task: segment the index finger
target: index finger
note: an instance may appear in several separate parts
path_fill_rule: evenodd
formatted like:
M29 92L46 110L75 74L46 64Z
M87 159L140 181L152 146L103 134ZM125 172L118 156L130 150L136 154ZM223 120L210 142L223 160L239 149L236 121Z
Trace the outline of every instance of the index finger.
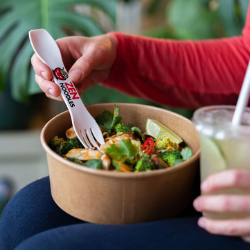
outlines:
M40 60L36 54L33 54L32 58L31 59L31 63L36 74L41 77L45 79L46 80L51 80L53 77L51 69L45 64Z
M201 217L198 222L198 224L209 232L213 234L218 234L230 236L240 236L249 235L250 231L249 225L250 221L250 217L240 219L222 220L214 220Z
M201 190L204 192L209 193L217 191L224 189L233 188L237 188L245 190L250 191L250 181L249 183L250 175L250 171L248 170L231 169L231 170L222 171L215 174L210 175L207 179L205 179L201 185Z

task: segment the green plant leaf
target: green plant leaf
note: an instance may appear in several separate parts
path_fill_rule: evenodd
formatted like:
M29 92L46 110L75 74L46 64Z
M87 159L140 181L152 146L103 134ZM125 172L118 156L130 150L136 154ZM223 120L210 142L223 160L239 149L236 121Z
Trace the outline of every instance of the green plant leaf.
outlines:
M145 31L143 34L145 36L157 38L174 39L179 39L178 35L177 35L171 30L168 29L170 28L166 25L160 25L162 26L158 26Z
M99 0L59 0L55 1L50 0L50 4L53 8L53 5L57 10L58 8L58 2L60 2L60 6L63 7L67 7L67 8L73 5L78 5L93 6L101 10L107 14L113 21L114 22L116 18L116 12L117 0L105 0L107 1Z
M120 148L114 144L112 144L105 149L105 153L109 155L110 158L111 156L111 158L121 162L124 162L126 160L126 156L125 156Z
M212 12L205 8L204 4L200 3L199 0L175 0L170 2L172 3L167 10L166 17L167 21L172 25L175 32L179 37L179 39L207 39L216 37L214 30L213 24L217 21L218 17L216 12Z
M119 109L114 106L114 112L113 114L110 112L106 110L101 114L97 115L95 119L98 124L103 130L104 131L108 132L110 134L114 128L116 124L120 122L123 119L117 115L119 115Z
M92 159L84 163L82 163L82 165L95 169L100 169L102 164L102 160L100 159Z
M30 45L29 40L26 40L25 44L20 52L15 59L12 69L12 73L10 77L11 83L13 87L11 88L12 92L12 95L15 100L21 101L27 103L29 102L28 88L29 78L29 70L26 70L29 68L31 55L32 55L33 51Z
M244 21L245 22L248 10L249 2L249 0L239 0L240 8L242 13L242 17Z
M150 15L151 15L157 12L157 10L161 4L163 2L160 0L154 0L150 2L149 5L147 9L147 13Z
M109 155L112 159L118 161L122 163L126 162L130 164L132 163L134 158L138 152L134 147L130 139L126 139L128 140L122 140L120 141L118 147L116 144L112 144L105 149L105 153Z
M26 37L26 27L28 27L24 24L21 24L18 31L17 28L13 28L7 37L0 44L0 55L1 53L0 62L0 76L5 80L7 79L7 75L11 75L11 73L12 73L10 68L12 60L17 57L18 50L20 47L20 43L23 44L24 40ZM3 89L4 85L0 87Z
M182 159L185 161L192 157L193 155L191 148L187 147L186 146L183 150L182 148L181 155L182 155Z
M219 2L219 7L218 12L219 12L222 24L227 36L236 36L240 34L243 26L243 23L239 22L241 21L236 18L236 10L235 1L221 0Z
M80 35L89 36L99 35L106 32L102 26L101 20L91 12L81 15L75 5L88 7L100 10L109 18L111 23L115 23L117 0L111 0L106 1L100 0L20 0L0 0L0 60L0 91L4 90L8 78L11 78L11 91L15 100L27 103L30 94L42 92L35 82L33 69L30 69L30 58L32 54L32 50L28 38L28 32L32 29L38 29L43 28L47 29L54 39L70 35L75 32Z
M32 67L29 71L29 78L28 82L29 80L28 93L30 95L37 94L41 92L41 90L39 86L35 81L35 73Z
M89 36L93 36L103 34L105 31L98 25L92 20L90 18L82 16L77 13L69 12L65 13L62 11L56 11L51 19L53 23L55 23L54 27L55 26L59 31L61 26L62 27L66 27L67 26L77 30L81 32L82 35ZM59 38L60 37L56 37L55 39Z
M130 139L126 139L128 140L121 140L118 147L119 147L119 148L124 155L126 155L127 158L133 158L135 156L136 152Z

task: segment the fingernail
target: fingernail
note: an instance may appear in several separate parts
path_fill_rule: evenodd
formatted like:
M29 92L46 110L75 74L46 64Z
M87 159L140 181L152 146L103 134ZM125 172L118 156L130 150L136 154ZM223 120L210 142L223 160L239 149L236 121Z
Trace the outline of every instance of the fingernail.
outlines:
M198 220L198 224L201 228L205 228L206 226L205 220L201 218Z
M51 96L54 96L54 93L52 89L49 89L48 91Z
M47 76L47 74L43 71L42 70L41 75L44 79L48 79Z
M193 203L194 208L195 208L198 212L200 208L199 205L199 200L197 199L195 199Z
M77 82L81 81L82 77L83 79L83 75L82 71L81 71L77 69L75 70L73 70L69 72L69 76L74 83L74 81Z

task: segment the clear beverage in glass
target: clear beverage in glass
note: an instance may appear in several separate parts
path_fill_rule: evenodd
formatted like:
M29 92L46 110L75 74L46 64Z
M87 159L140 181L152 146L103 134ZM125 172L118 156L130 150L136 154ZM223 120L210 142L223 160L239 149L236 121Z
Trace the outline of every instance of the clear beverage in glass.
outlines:
M235 106L206 106L195 111L192 119L196 128L199 132L200 137L201 151L200 163L201 181L202 181L210 175L217 172L229 169L245 169L250 170L250 108L245 108L241 125L237 126L232 126L232 120L235 108ZM218 219L241 218L247 216L246 214L232 213L203 213L203 216L213 219ZM225 189L225 190L213 193L213 195L220 194L231 194L250 195L250 192L238 189Z

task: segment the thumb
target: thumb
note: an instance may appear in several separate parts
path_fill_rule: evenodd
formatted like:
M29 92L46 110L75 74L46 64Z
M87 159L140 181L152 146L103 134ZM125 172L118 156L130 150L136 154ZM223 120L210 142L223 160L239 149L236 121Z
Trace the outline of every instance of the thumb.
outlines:
M93 69L95 65L94 64L93 59L90 58L92 57L87 57L86 55L81 57L74 63L69 72L69 76L74 83L78 83L82 81Z

